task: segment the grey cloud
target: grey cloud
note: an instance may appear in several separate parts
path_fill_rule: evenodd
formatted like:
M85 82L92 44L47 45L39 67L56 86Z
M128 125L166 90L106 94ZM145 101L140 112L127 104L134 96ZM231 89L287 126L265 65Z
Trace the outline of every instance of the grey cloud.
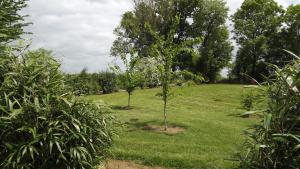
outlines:
M119 23L122 14L132 8L132 3L128 0L50 0L29 0L29 7L23 12L30 15L30 17L26 19L34 23L34 24L26 29L34 34L28 38L32 39L32 48L38 48L42 47L52 50L56 56L62 63L63 70L67 72L79 72L82 68L87 67L89 71L93 72L107 69L107 65L112 59L110 56L110 47L114 39L113 30Z

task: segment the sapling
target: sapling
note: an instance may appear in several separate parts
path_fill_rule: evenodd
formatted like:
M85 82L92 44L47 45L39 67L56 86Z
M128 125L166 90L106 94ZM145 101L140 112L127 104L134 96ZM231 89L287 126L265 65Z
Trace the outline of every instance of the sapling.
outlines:
M187 40L181 43L177 43L175 40L177 36L176 30L178 26L179 22L179 18L177 15L176 17L172 19L172 24L170 27L169 31L164 35L159 34L159 32L154 31L149 24L146 23L145 26L151 35L153 37L154 41L151 45L151 52L152 56L157 58L159 60L158 63L157 67L160 73L160 79L162 87L162 96L164 104L163 112L164 114L164 130L167 130L168 126L167 121L167 105L170 93L170 87L172 71L173 62L176 55L182 52L188 52L192 54L194 54L194 50L190 48L192 46L198 42L199 42L199 39Z
M112 68L114 72L121 75L119 80L120 80L123 86L127 92L128 94L128 108L130 108L130 106L131 96L133 92L139 84L141 77L141 73L136 69L137 63L138 65L139 59L137 53L134 48L132 43L130 41L126 36L121 30L122 29L117 28L115 31L116 36L117 34L117 39L115 40L111 49L111 55L121 60L124 67L125 67L125 72L124 70L123 72L121 67L115 64Z

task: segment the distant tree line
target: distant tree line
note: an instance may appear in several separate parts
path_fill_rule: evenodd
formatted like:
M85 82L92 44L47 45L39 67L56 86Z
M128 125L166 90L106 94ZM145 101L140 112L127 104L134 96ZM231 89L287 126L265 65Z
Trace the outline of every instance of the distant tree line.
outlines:
M68 74L64 74L64 79L66 86L66 92L71 92L78 96L88 95L103 94L107 94L119 91L120 90L125 90L131 94L135 88L152 88L156 87L161 86L161 82L157 71L154 67L148 66L144 63L140 63L135 69L134 75L124 72L115 70L116 68L109 70L96 73L89 73L86 68L82 69L79 73ZM177 71L172 73L171 78L171 83L178 86L187 85L199 84L204 82L203 77L192 73L188 71L184 70L185 71ZM147 63L152 62L150 59ZM130 76L130 78L127 77Z
M98 73L88 73L86 68L84 68L80 73L76 74L65 74L65 79L66 83L68 86L68 90L73 92L74 94L79 95L84 95L99 94L101 93L106 94L111 93L117 91L117 80L116 76L117 75L112 72L106 71Z

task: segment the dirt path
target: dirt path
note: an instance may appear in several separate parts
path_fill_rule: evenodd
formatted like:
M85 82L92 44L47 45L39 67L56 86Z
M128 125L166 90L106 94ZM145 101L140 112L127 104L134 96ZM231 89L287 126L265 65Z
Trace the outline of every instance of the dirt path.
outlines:
M134 163L135 162L120 160L108 160L106 164L105 169L165 169L161 167L154 167L146 166Z

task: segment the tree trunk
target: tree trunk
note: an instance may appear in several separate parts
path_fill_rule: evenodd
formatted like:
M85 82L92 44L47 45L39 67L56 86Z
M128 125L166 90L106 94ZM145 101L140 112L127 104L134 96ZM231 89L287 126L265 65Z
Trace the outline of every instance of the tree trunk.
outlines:
M131 96L131 93L128 93L128 106L127 106L129 110L130 106Z
M167 103L168 102L164 101L164 130L167 131L167 126L168 128L167 123L167 114L166 113Z
M253 51L253 55L252 66L251 74L252 78L257 78L255 76L256 70L256 66L257 58L256 53L257 52Z

